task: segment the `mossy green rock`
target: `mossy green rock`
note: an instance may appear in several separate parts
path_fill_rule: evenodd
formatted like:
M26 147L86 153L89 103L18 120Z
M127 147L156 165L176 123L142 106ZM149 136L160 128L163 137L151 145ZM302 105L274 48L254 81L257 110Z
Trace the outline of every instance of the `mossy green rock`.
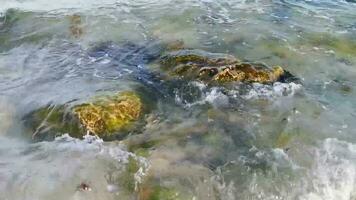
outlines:
M278 81L285 82L287 78L291 76L291 74L285 71L282 67L278 66L271 68L262 64L257 64L245 62L241 62L232 55L215 53L210 53L199 50L181 50L179 51L171 52L161 58L160 65L163 70L167 71L170 76L177 76L193 80L200 80L207 83L216 83L239 82L247 82L249 83L256 82L264 84L271 83Z
M85 128L87 130L100 136L109 136L116 131L121 129L130 124L130 122L137 120L140 116L142 109L142 104L141 100L135 93L131 92L123 92L116 95L100 99L92 103L84 104L74 107L73 110L74 114L78 117L81 123Z
M24 117L25 125L32 130L32 139L37 141L46 140L52 140L56 136L67 133L73 137L81 138L88 132L109 140L113 139L120 131L129 129L132 122L138 120L142 113L142 103L140 97L133 92L121 92L111 96L105 96L97 99L92 102L78 105L71 107L66 105L54 106L50 106L33 111Z

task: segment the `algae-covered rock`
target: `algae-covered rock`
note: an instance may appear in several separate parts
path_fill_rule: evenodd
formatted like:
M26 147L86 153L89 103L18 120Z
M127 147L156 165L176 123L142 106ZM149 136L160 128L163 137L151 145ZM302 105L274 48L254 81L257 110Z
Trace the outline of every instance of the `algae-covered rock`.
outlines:
M33 111L24 117L25 125L33 131L32 138L36 140L52 140L55 136L67 133L74 137L80 138L88 132L99 136L105 139L114 139L115 137L120 135L120 131L130 130L131 123L138 120L142 113L142 106L141 98L133 92L120 92L120 93L110 96L101 97L91 102L78 105L71 107L68 105L50 106Z
M275 145L276 148L283 148L283 149L287 148L287 147L293 136L294 135L290 134L282 132L282 133L279 134L276 140Z
M241 62L233 56L226 54L210 53L198 50L182 50L178 51L172 52L162 57L160 64L163 69L173 76L178 76L190 79L203 81L209 83L243 82L250 83L255 82L265 84L279 81L282 82L288 82L292 75L279 66L271 68L265 65L245 62Z
M117 95L112 96L100 99L92 103L84 104L76 106L73 109L74 114L77 116L84 128L92 133L102 136L108 135L108 136L130 124L130 122L137 120L140 116L142 109L142 103L139 97L135 93L129 92L124 92Z

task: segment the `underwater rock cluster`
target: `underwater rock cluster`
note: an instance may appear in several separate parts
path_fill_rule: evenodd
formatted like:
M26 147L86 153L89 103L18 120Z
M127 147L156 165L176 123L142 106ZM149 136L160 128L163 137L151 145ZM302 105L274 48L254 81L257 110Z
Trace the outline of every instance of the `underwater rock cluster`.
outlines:
M232 55L206 52L207 51L182 49L180 43L166 47L166 52L157 55L157 51L152 51L130 44L119 47L111 43L105 43L93 49L87 54L92 58L99 59L105 57L113 62L112 66L119 68L134 68L132 77L137 79L145 86L144 91L136 90L112 92L107 95L97 95L91 100L42 107L29 113L23 117L24 124L28 129L33 141L53 140L58 136L68 133L71 137L80 138L88 134L96 135L105 141L117 140L126 147L132 157L129 157L124 170L113 182L120 189L121 195L133 196L139 200L170 199L174 200L185 199L210 199L215 200L218 186L206 180L213 175L212 170L223 164L227 147L232 145L248 147L246 143L240 141L239 137L243 137L245 141L249 141L244 131L236 131L238 135L225 140L225 134L234 130L243 123L224 112L207 107L199 116L209 119L205 122L191 120L188 113L187 118L173 117L166 120L166 115L151 108L159 107L166 112L174 112L169 105L170 109L166 111L167 105L156 105L156 95L166 95L170 98L172 88L176 89L177 84L184 84L188 82L197 82L207 88L219 87L228 90L228 84L247 84L255 83L271 85L276 82L287 83L298 80L281 66L270 67L260 63L247 62L241 61ZM189 149L190 141L186 138L194 138L195 142L207 143L210 147L205 147L204 154L191 156L196 147L192 145ZM275 145L279 148L287 149L291 136L287 134L280 134ZM187 145L186 152L178 156L173 149L181 145ZM148 159L152 164L144 170L139 161L138 157ZM210 165L202 166L193 162L196 156L204 159ZM262 161L250 164L254 168L263 169L269 166ZM90 187L84 182L79 187L80 191L89 191ZM222 121L224 126L216 125L214 121ZM184 182L183 187L175 187L179 182ZM193 96L197 93L189 91L187 96ZM139 63L149 64L147 68ZM171 154L167 153L167 149L173 150ZM158 65L158 72L153 69ZM166 102L158 102L163 104L170 104ZM190 186L197 184L196 188ZM175 102L171 98L169 102Z
M97 135L105 140L121 140L126 135L122 132L129 132L134 126L135 122L139 120L142 115L145 102L143 102L140 96L133 91L126 91L111 95L99 97L94 100L78 105L71 106L67 105L58 105L41 108L32 112L24 117L25 125L32 130L32 137L35 141L50 140L61 134L68 133L73 137L82 138L85 134L89 133ZM222 86L228 83L242 83L247 84L251 83L272 84L275 82L290 82L296 80L290 73L279 66L269 67L263 64L247 62L243 62L231 55L215 53L211 53L201 50L171 49L168 44L167 52L162 56L150 61L154 65L158 63L160 71L158 77L169 79L162 84L169 84L169 81L178 77L190 81L200 81L208 85L217 85ZM112 48L110 52L116 52ZM103 49L99 47L99 52Z

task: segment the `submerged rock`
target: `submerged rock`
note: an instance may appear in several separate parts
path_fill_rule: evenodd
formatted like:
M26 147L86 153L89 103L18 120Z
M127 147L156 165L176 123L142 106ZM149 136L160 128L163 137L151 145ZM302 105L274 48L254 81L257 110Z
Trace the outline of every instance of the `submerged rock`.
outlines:
M32 139L36 141L53 140L57 136L61 135L65 133L69 133L73 137L79 137L85 134L85 130L81 127L79 122L77 118L70 111L70 109L63 105L58 106L49 106L38 109L28 114L23 118L25 126L29 128L32 134Z
M82 17L80 15L76 14L69 16L70 25L69 29L72 36L74 36L76 38L80 38L83 34L84 31L83 30Z
M74 114L76 115L85 129L91 132L101 136L110 135L126 126L131 122L137 120L140 116L142 109L142 103L139 97L135 93L129 92L124 92L117 95L101 99L92 103L84 104L74 107L73 110Z
M171 200L192 199L193 196L189 190L185 190L181 187L176 187L166 183L165 178L169 179L167 183L181 177L174 177L156 177L155 173L137 157L133 156L129 156L128 160L122 173L116 174L111 174L109 177L109 181L115 182L120 190L120 196L130 196L136 199L145 200Z
M240 82L251 83L255 82L265 84L276 82L289 82L295 79L289 72L285 71L282 67L278 66L271 68L265 65L246 62L241 62L233 56L226 54L210 53L198 50L183 50L172 52L162 57L159 65L170 74L174 76L179 76L190 79L203 81L207 83L215 83Z
M158 42L152 41L140 44L135 43L131 42L126 42L118 44L108 41L110 42L104 42L94 46L93 48L89 50L88 54L89 56L98 60L105 58L106 59L110 59L114 64L115 62L115 67L119 67L121 68L125 66L136 67L140 65L146 64L158 58L163 50L164 48Z
M133 92L121 92L115 95L102 97L97 99L92 102L78 105L72 107L65 105L47 107L36 110L24 117L25 125L31 128L33 132L32 138L36 140L51 140L55 137L68 132L72 137L80 138L88 132L99 136L104 139L115 139L121 135L119 131L129 130L131 123L138 120L142 113L143 105L139 96Z

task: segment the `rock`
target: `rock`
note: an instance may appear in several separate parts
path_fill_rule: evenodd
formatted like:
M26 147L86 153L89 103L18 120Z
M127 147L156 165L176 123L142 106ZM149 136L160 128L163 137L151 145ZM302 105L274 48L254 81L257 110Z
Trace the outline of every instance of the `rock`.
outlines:
M120 135L120 131L124 131L130 129L131 123L138 120L142 113L143 107L140 97L133 92L127 91L110 96L106 96L98 98L92 102L78 105L71 107L67 105L53 106L38 109L25 116L24 121L26 126L31 128L33 132L32 138L37 141L46 140L51 140L55 137L68 132L73 137L80 138L88 132L99 136L104 139L118 139L115 137Z
M214 81L225 82L231 82L235 81L244 82L248 82L269 83L277 82L284 73L284 69L279 66L273 67L273 69L267 69L269 68L264 69L260 68L260 69L250 64L247 64L243 63L241 64L237 64L230 66L225 66L220 69L222 70L218 72L213 78Z
M70 16L69 15L70 26L69 28L71 35L75 37L76 38L78 38L82 36L84 31L83 32L83 27L82 20L81 16L77 14L75 14Z
M53 105L40 108L24 116L23 120L25 127L29 128L32 135L32 139L35 141L53 140L57 136L61 135L65 133L69 133L73 137L77 137L79 138L85 134L85 130L81 127L79 122L77 118L70 111L67 107L63 105L57 106L51 106Z
M183 40L175 40L167 42L166 47L167 50L171 50L172 51L176 50L180 50L184 48L184 44L185 45Z
M188 162L186 152L177 151L177 146L173 145L166 148L164 147L154 150L148 159L151 165L146 175L143 180L138 186L138 199L145 199L149 200L154 199L169 199L173 200L184 199L201 199L212 200L216 199L217 191L214 190L214 185L213 181L209 181L213 174L209 169L199 164Z
M348 95L352 93L353 92L352 83L350 81L341 79L335 79L331 81L329 85L328 83L328 89L331 89L337 91L343 95Z
M274 146L277 148L287 149L288 145L289 144L291 140L293 135L289 133L281 132L282 133L278 134L277 139Z
M123 92L113 96L101 99L92 103L84 104L73 107L73 111L78 118L85 129L100 136L109 136L115 132L123 128L133 121L137 120L140 116L142 109L142 103L139 97L135 93L131 92Z
M114 63L116 68L122 68L126 66L129 66L131 70L134 70L133 67L137 67L139 65L143 65L153 61L160 57L160 55L164 48L163 46L155 41L152 41L140 44L135 43L131 42L116 43L108 41L106 42L100 43L92 47L88 52L88 56L92 57L99 60L103 58L110 59L112 63Z
M225 54L211 53L198 50L182 50L169 53L161 58L160 64L163 69L169 72L170 76L178 76L189 79L203 81L207 83L216 83L239 82L251 83L254 82L265 84L276 82L278 81L283 82L287 82L292 75L279 66L271 68L262 64L249 63L240 61L233 56Z

